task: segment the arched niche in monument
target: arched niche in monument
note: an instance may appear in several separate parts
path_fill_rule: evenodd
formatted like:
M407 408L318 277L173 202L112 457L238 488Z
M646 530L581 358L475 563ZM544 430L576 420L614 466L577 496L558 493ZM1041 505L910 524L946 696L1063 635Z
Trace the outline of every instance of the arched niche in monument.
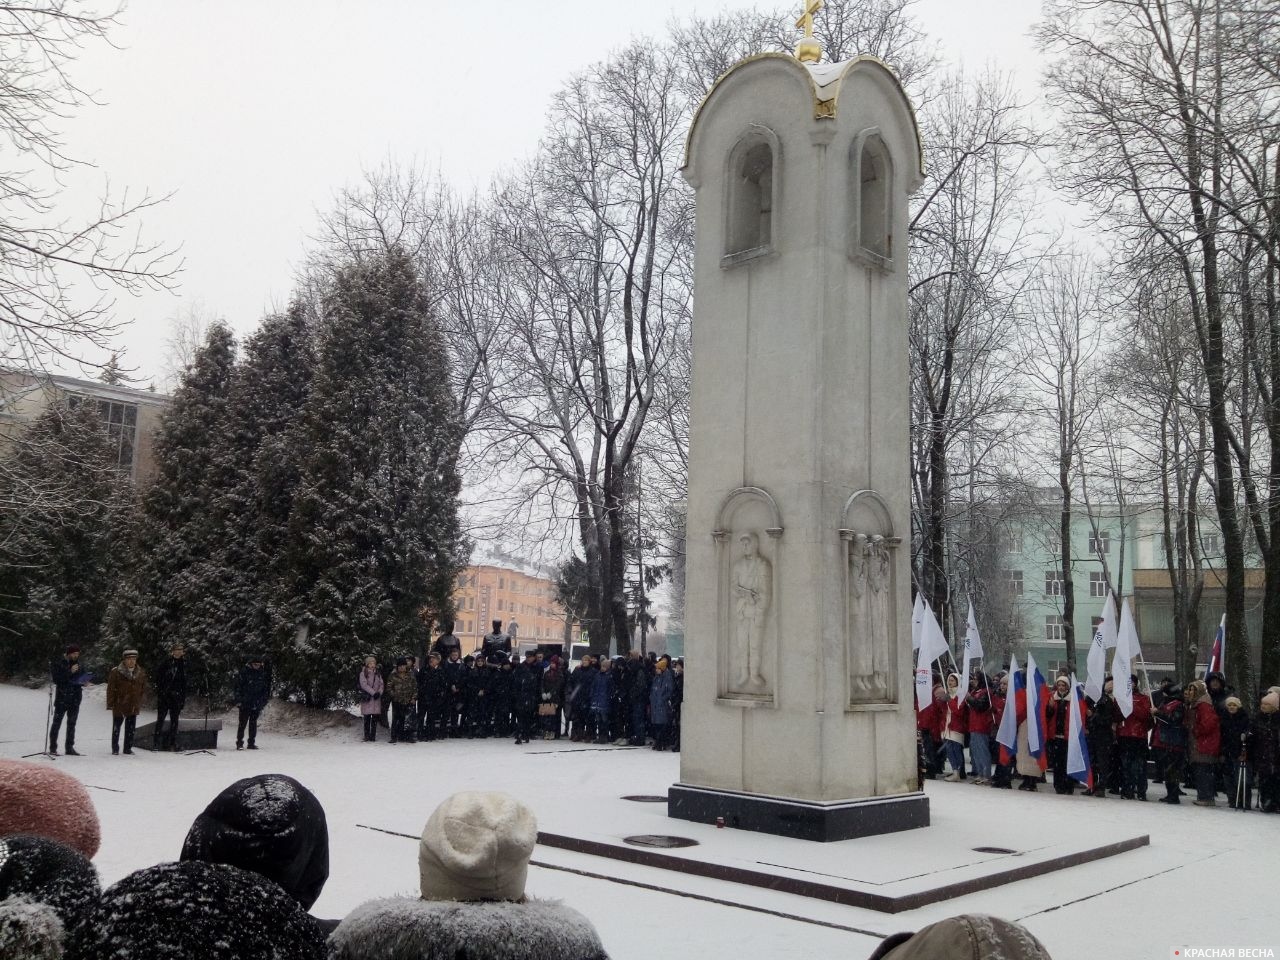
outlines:
M772 130L762 125L756 125L734 145L727 158L725 212L726 210L724 265L731 265L772 252L774 235L774 211L778 208L777 196L780 179L777 168L780 158L780 146L778 138Z
M740 704L774 703L780 660L778 623L781 600L782 537L784 530L778 505L770 493L760 487L741 487L729 492L720 505L713 534L716 545L717 597L717 666L719 699Z
M860 490L851 495L843 508L839 530L843 551L843 646L845 657L846 704L849 709L864 709L897 704L898 611L896 602L896 551L902 541L895 534L889 507L881 495L872 490Z
M849 158L850 186L848 193L851 254L876 266L891 268L893 260L892 201L894 186L894 166L890 152L877 127L860 132L852 141Z

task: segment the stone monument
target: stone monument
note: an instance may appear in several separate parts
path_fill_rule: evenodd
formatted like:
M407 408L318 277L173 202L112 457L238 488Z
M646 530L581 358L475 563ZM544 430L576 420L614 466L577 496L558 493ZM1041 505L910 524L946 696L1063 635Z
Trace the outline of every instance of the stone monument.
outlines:
M893 71L874 57L824 64L810 28L819 0L808 0L798 55L766 53L741 61L717 81L700 107L689 132L685 174L697 193L696 273L686 597L686 676L680 782L669 791L670 816L810 839L835 840L928 825L928 799L918 790L910 642L909 565L909 395L906 242L909 196L922 181L922 149L912 107Z

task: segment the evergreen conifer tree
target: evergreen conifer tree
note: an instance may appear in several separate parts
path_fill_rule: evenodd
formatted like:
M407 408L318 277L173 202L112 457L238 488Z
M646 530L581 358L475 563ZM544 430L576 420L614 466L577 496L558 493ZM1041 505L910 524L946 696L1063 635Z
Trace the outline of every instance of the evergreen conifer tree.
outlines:
M11 470L5 472L0 498L6 508L0 512L0 639L0 672L44 668L66 643L76 642L90 653L100 639L104 615L117 569L116 546L125 536L134 505L131 483L117 466L114 448L109 444L95 405L82 401L74 406L58 403L46 410L17 445Z
M229 329L222 323L212 326L191 365L185 370L155 440L156 476L144 496L132 550L129 576L112 607L110 626L113 635L142 651L144 659L159 658L174 641L187 645L194 670L208 677L210 686L216 693L243 651L249 636L249 614L238 601L236 564L240 561L232 521L235 472L229 437L228 403L235 362L235 341Z
M445 608L466 555L456 512L460 487L455 458L459 430L450 393L445 347L410 258L395 249L341 266L323 296L315 375L300 426L297 445L301 458L301 476L291 515L289 553L297 620L308 625L310 634L296 644L292 660L281 668L297 681L309 705L324 705L352 689L361 656L371 651L386 657L415 652L428 636L424 616Z

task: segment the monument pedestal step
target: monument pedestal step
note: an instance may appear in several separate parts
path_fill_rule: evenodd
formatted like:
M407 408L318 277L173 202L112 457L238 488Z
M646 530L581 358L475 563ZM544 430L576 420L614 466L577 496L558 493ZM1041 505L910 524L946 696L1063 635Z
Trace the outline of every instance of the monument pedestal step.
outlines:
M840 841L925 827L929 826L929 800L923 793L835 802L812 802L681 784L670 787L668 798L668 815L673 818L714 825L722 819L725 827L820 842Z

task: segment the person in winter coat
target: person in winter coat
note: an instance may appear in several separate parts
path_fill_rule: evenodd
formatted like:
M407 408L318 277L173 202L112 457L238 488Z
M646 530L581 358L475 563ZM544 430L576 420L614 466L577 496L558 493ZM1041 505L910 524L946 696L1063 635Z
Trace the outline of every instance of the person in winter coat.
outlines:
M396 667L386 684L386 696L390 698L392 709L392 716L390 732L390 743L413 742L413 705L417 698L417 681L409 668L409 660L405 657L399 657L396 662Z
M649 719L654 729L654 750L663 751L669 746L672 714L671 702L674 688L674 677L670 671L670 657L665 654L656 661L655 674L650 687Z
M993 733L991 699L985 675L979 670L970 676L969 690L965 699L971 766L975 785L981 785L990 782L992 761L990 742Z
M1019 702L1015 698L1015 712L1017 727L1017 744L1015 769L1022 781L1019 785L1019 791L1037 792L1039 782L1043 782L1044 772L1039 759L1030 752L1029 723L1025 699ZM1026 683L1026 669L1019 671ZM1040 697L1044 697L1043 690Z
M634 746L645 746L647 739L647 720L649 677L644 660L639 651L632 649L628 656L625 686L627 697L628 727L628 742Z
M419 740L431 741L448 736L447 713L449 680L443 668L441 654L433 651L428 656L425 668L420 671L417 678L419 719Z
M1227 684L1225 674L1219 671L1213 671L1206 674L1204 681L1206 690L1214 709L1218 713L1220 720L1226 711L1226 699L1234 694L1234 689Z
M513 694L513 708L516 727L516 744L529 743L538 720L538 706L540 701L542 673L537 664L536 651L530 650L526 652L524 662L514 669L512 686Z
M528 865L537 837L537 821L527 807L506 794L469 792L456 794L437 807L425 825L419 849L420 896L373 900L358 907L339 924L328 940L329 960L560 960L607 960L607 954L593 925L579 913L556 902L535 900L524 893Z
M606 657L601 657L599 668L592 677L589 703L592 717L593 742L597 744L606 744L610 742L610 725L611 707L614 695L615 674L612 661Z
M670 738L672 752L679 753L681 748L681 725L682 707L684 696L684 664L683 659L677 659L672 666L673 681L672 704L672 728Z
M0 759L0 839L18 835L28 835L46 837L71 847L90 859L97 854L101 840L101 827L95 808L86 788L78 779L47 764L39 764L23 760Z
M1120 720L1116 731L1122 778L1121 794L1123 798L1146 801L1148 780L1146 774L1148 740L1152 726L1152 710L1150 698L1138 690L1138 675L1132 675L1132 710L1129 716Z
M233 698L239 709L236 743L236 750L243 749L246 726L248 730L248 749L256 750L257 721L270 698L270 676L265 667L264 656L257 654L251 654L247 664L239 671L234 685Z
M458 738L462 734L461 719L464 711L467 679L467 666L463 661L460 649L451 649L446 660L442 665L447 681L446 724L449 738Z
M1271 687L1261 699L1258 712L1252 724L1247 744L1247 755L1251 770L1258 786L1258 807L1265 813L1280 813L1280 687Z
M51 678L55 688L53 717L49 738L49 752L54 755L58 754L57 745L59 731L65 717L66 723L65 753L70 756L79 756L74 748L76 724L81 703L85 676L79 661L81 651L77 644L67 645L62 659L51 663Z
M165 863L134 872L107 889L89 908L84 921L70 940L65 960L173 960L178 957L205 960L325 960L325 937L321 926L277 884L257 874L224 864L195 861Z
M1070 691L1070 680L1065 677L1057 677L1053 691L1045 706L1046 732L1046 746L1050 766L1053 772L1053 781L1055 793L1070 795L1074 793L1075 781L1067 773L1068 739L1071 707L1076 703Z
M968 914L948 918L925 927L916 933L901 933L886 937L867 960L1053 960L1046 949L1025 927L1014 922L983 914Z
M1153 746L1161 755L1166 795L1160 802L1176 805L1180 803L1182 792L1181 786L1184 770L1187 740L1185 693L1176 687L1164 694L1161 707L1154 713Z
M1107 795L1107 785L1110 773L1110 760L1116 738L1116 731L1123 717L1114 698L1114 680L1109 674L1104 680L1102 693L1096 701L1091 704L1086 723L1086 732L1090 757L1094 775L1094 787L1085 791L1086 795L1104 799Z
M1250 718L1238 697L1230 696L1224 701L1225 713L1220 717L1221 745L1221 756L1217 778L1217 782L1225 784L1229 806L1235 808L1238 804L1250 810L1253 783L1246 764L1242 770L1241 762L1245 757L1245 748L1250 726Z
M1196 806L1215 806L1215 777L1220 751L1220 722L1204 682L1194 680L1186 688L1188 740L1188 756L1193 772L1197 793Z
M591 682L597 670L594 659L589 655L584 655L578 666L571 671L568 678L566 690L566 719L570 726L570 739L574 742L580 742L589 738L591 723L590 694Z
M363 721L363 738L365 742L376 742L377 718L381 710L381 702L385 692L385 683L378 670L376 657L368 656L358 677L357 686L361 703L360 708Z
M0 957L27 960L57 960L63 956L67 939L74 934L89 907L101 893L97 870L81 853L54 840L36 836L15 836L0 840Z
M925 765L924 779L935 779L943 770L943 760L942 755L943 745L942 734L947 711L946 692L938 676L934 674L931 700L927 706L917 712L917 728Z
M542 673L538 711L543 731L543 740L560 739L560 713L564 702L566 679L560 658L553 656L547 669Z
M999 731L1007 704L1009 678L1007 673L1002 673L995 682L995 688L991 691L992 715L991 721L993 733L991 743L995 744L995 736ZM1012 766L999 762L1000 754L998 744L991 747L993 754L993 773L990 784L993 788L1012 789L1011 776Z
M966 778L964 761L964 737L968 726L967 711L960 689L960 675L953 673L947 676L947 699L943 706L942 742L952 771L945 779L952 782L960 781Z
M168 749L176 751L180 715L184 707L187 696L187 683L184 644L176 643L171 646L169 658L163 662L156 672L155 682L158 714L153 737L154 748L158 750ZM172 724L167 737L163 734L166 718Z
M507 653L499 650L494 656L490 664L493 669L493 674L490 681L492 721L492 731L495 736L505 738L511 736L513 731L512 713L513 683L513 664Z
M218 794L194 820L183 843L179 860L225 864L255 873L277 884L305 910L310 910L322 892L329 875L329 841L325 811L316 797L296 779L278 774L264 774L236 781Z
M137 717L141 709L147 681L146 671L138 664L138 652L132 649L124 650L121 663L112 669L108 677L106 707L113 715L112 740L112 755L120 754L120 734L122 726L124 730L124 754L131 754Z
M483 654L479 654L474 657L471 668L466 677L465 692L465 726L468 738L488 738L490 729L491 705L490 691L492 672L488 665L487 657Z

